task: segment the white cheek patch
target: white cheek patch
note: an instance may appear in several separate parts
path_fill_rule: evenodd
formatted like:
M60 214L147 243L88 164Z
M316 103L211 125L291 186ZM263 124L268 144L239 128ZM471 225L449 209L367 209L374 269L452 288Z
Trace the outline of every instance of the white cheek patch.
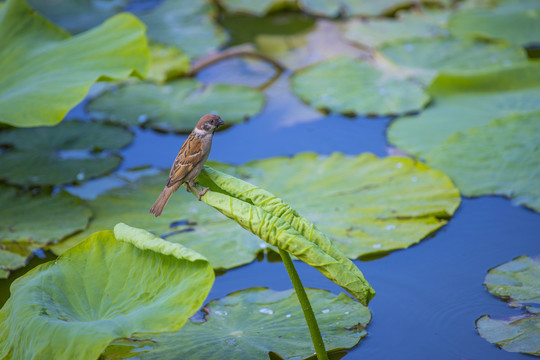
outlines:
M208 134L207 133L207 132L196 127L194 130L195 133L201 136L204 135Z

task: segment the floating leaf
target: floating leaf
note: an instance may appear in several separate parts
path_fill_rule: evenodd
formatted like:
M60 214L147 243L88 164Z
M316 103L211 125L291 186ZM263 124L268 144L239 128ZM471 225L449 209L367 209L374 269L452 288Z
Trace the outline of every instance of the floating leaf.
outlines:
M304 14L296 12L281 12L262 17L258 17L242 14L225 14L223 18L220 22L227 30L230 34L231 40L229 46L242 44L259 42L260 37L268 37L290 39L294 37L307 32L313 28L315 24L315 19ZM258 4L255 1L249 3Z
M151 43L150 48L152 61L149 73L146 79L160 83L164 83L172 78L178 77L186 73L190 67L189 59L182 51L175 47L168 47Z
M21 127L52 125L61 121L66 113L85 97L91 85L99 79L123 79L132 74L146 74L149 66L149 53L142 23L133 16L126 14L120 14L108 20L102 25L85 33L73 37L37 14L21 0L9 0L0 10L0 66L3 75L0 79L0 122Z
M419 241L430 233L443 226L459 205L460 199L458 191L445 175L422 164L403 157L390 157L379 159L370 153L349 157L337 152L327 157L305 152L291 158L279 157L251 162L239 167L211 165L216 168L247 180L278 195L329 236L351 259L363 255L405 248Z
M118 224L114 231L106 231L95 234L54 261L39 266L14 282L11 287L11 296L0 312L0 357L46 359L97 359L109 343L116 338L128 338L135 332L177 331L202 304L212 286L214 274L207 260L191 250L155 237L145 231Z
M428 101L429 97L420 86L412 81L386 75L368 63L360 60L348 57L341 57L316 64L298 71L292 77L292 89L301 99L318 109L328 109L335 112L346 113L388 115L417 111L423 108Z
M450 137L442 144L426 155L426 163L448 174L464 196L476 196L493 194L509 196L518 204L522 204L540 212L540 137L540 112L531 114L513 116L496 120L489 124L473 128L464 133L456 133Z
M540 329L540 313L533 316L526 314L527 315L515 316L508 320L499 320L493 319L486 315L479 318L476 322L476 327L481 336L491 343L494 343L501 347L505 350L511 352L519 352L534 355L540 355L540 346L538 340L540 336L539 327Z
M151 11L138 15L141 20L146 24L148 37L153 41L162 44L170 46L177 46L191 58L197 58L217 48L225 43L227 39L227 35L222 28L215 24L213 18L217 16L217 11L214 5L203 0L165 0L158 6Z
M307 12L319 16L324 16L333 18L341 15L348 16L376 16L386 14L390 14L401 8L408 7L419 2L411 0L380 0L376 1L364 0L299 0L299 4L302 9ZM445 1L438 0L440 1L433 1L434 2L444 3Z
M485 284L489 292L504 299L510 299L514 305L525 304L540 304L540 258L531 258L527 256L521 256L509 262L489 270L485 280ZM540 355L540 344L537 340L540 336L540 312L529 306L527 314L512 317L508 320L495 320L486 315L479 318L476 322L477 329L482 337L490 342L495 343L508 352L520 352L535 355Z
M0 268L7 277L7 270L14 270L25 265L26 260L35 249L41 248L50 243L54 243L69 235L86 228L91 214L90 210L84 205L81 200L65 192L61 192L53 196L43 195L33 195L18 191L14 188L0 185Z
M432 38L446 35L445 25L450 14L448 11L426 11L421 13L407 12L403 11L398 13L397 19L391 18L380 18L367 20L353 19L349 20L345 26L345 34L346 38L355 43L369 47L378 47L382 45L397 42L401 42L424 38Z
M144 177L122 188L114 189L87 202L94 215L89 227L83 232L79 233L52 247L55 253L60 254L81 241L94 232L110 228L117 222L131 223L146 229L162 237L171 242L180 243L204 255L216 269L231 268L252 262L262 249L262 242L250 234L244 231L228 219L195 199L183 189L179 189L170 200L163 214L157 218L149 214L149 209L166 184L168 172L157 175Z
M0 199L1 203L0 210L0 239L2 243L15 242L38 244L44 245L58 241L66 236L83 229L87 226L91 213L81 200L65 192L61 192L53 196L43 195L33 195L18 191L14 188L1 185Z
M194 79L182 79L170 82L164 85L142 82L121 87L114 91L102 94L89 103L88 108L94 118L130 125L144 124L151 128L165 131L190 132L194 127L200 117L206 113L213 111L217 112L228 124L232 124L244 121L247 117L257 114L263 108L264 97L261 92L246 86L221 84L205 85Z
M0 279L8 278L10 271L23 267L26 263L27 256L23 256L19 254L10 251L4 250L0 248Z
M533 304L540 305L540 258L531 258L527 256L520 256L511 261L498 266L488 271L485 281L485 285L489 292L498 297L511 301L514 306L528 304Z
M0 145L8 145L14 149L0 153L0 178L9 183L26 186L58 185L78 182L109 173L120 164L121 158L117 155L92 154L93 150L100 151L104 149L115 150L122 148L131 142L133 137L132 133L123 128L94 123L89 123L78 121L67 121L53 127L43 127L23 129L16 129L0 132Z
M268 359L269 350L279 354L285 359L302 359L312 356L314 351L308 329L297 299L292 290L280 291L258 288L252 288L233 293L224 298L212 301L203 308L205 313L204 322L190 321L180 330L173 333L151 334L137 334L133 341L125 340L118 340L112 343L104 354L104 359L117 358L113 355L125 357L136 357L142 360L157 359L161 360L186 358L215 359L231 358L238 359ZM344 294L336 296L324 290L306 289L317 319L327 350L346 349L355 346L366 334L365 328L369 322L371 315L368 309ZM201 347L201 343L212 345Z
M445 224L460 202L459 194L446 175L406 158L392 157L379 159L370 154L350 157L337 153L327 157L306 153L291 158L279 157L251 162L242 166L234 166L210 162L212 167L247 180L277 194L333 239L349 258L356 258L363 255L405 248L416 243ZM166 181L166 174L158 176L143 178L123 189L113 190L89 202L94 217L87 231L76 235L54 247L53 251L60 253L95 231L109 228L119 221L137 224L161 236L171 234L165 239L184 244L206 256L215 268L229 268L251 262L261 247L260 240L205 206L181 189L174 194L160 218L149 216L148 210L161 191Z
M203 0L168 0L135 4L127 0L102 1L76 0L58 0L52 1L30 0L30 4L39 12L72 33L78 33L96 26L108 18L121 11L131 11L141 19L146 24L148 39L165 45L177 47L187 53L190 58L196 58L218 48L226 42L227 36L223 30L217 25L213 19L217 14L215 6Z
M462 74L467 75L481 72L496 71L527 60L527 54L521 47L513 46L506 43L493 43L474 41L468 41L449 38L418 40L396 42L382 47L380 51L383 56L400 66L416 70L428 86L439 71L448 74Z
M116 0L107 2L92 0L56 0L52 1L34 0L28 0L27 3L35 10L51 21L60 26L64 29L74 34L86 31L101 24L105 20L124 10L128 4L130 0Z
M332 241L313 224L297 213L294 209L272 194L247 182L205 166L199 178L201 185L209 187L211 191L207 192L202 200L236 222L245 229L251 232L266 242L295 256L307 264L314 267L330 280L342 287L350 293L363 304L367 305L375 293L360 271Z
M260 17L270 12L282 9L286 7L294 7L296 4L296 0L260 0L256 1L246 0L219 0L219 3L224 7L227 12L235 12L255 15Z
M540 42L540 2L536 0L503 0L474 8L470 8L455 12L451 17L449 21L449 29L455 36L503 39L518 45L526 45Z
M540 110L540 63L532 62L525 62L494 72L490 72L473 75L439 75L428 91L434 96L433 106L429 107L417 116L399 118L390 125L387 134L390 143L407 152L416 156L423 157L431 150L441 145L445 140L456 132L465 132L470 128L488 124L495 119L517 114L522 114Z

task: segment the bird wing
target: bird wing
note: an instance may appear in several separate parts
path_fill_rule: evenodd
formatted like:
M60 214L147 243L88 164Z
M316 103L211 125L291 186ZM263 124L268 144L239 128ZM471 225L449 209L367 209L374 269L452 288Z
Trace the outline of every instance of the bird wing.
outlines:
M169 187L178 182L184 182L187 175L204 159L203 143L193 132L184 143L181 148L175 160L170 172L167 185Z

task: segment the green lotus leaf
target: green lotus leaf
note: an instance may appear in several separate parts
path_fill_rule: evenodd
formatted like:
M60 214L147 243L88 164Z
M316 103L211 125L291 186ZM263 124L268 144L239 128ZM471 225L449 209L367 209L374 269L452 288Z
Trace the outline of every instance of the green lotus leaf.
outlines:
M180 330L173 333L151 334L137 334L132 341L126 340L118 340L112 343L103 355L105 359L121 357L130 358L134 356L142 360L159 359L181 359L185 358L214 359L232 358L237 359L268 359L269 350L279 354L285 359L303 359L312 356L314 351L304 317L293 290L277 291L260 288L251 288L233 293L224 298L212 301L204 307L204 321L191 320ZM323 290L306 289L317 319L327 350L347 349L356 345L366 334L365 328L370 321L371 315L367 308L342 293L337 296Z
M8 277L11 270L14 270L22 267L26 265L26 261L28 254L25 256L9 251L0 248L0 279L4 279Z
M387 131L389 142L401 149L416 156L425 157L430 151L439 146L448 138L457 132L467 132L468 129L488 124L496 119L516 114L522 114L540 110L540 63L532 62L524 62L497 71L470 75L457 74L449 75L442 74L438 76L428 91L434 96L434 104L418 115L400 118L393 122Z
M177 191L167 205L166 210L160 217L156 218L149 213L149 209L166 184L168 172L152 176L146 176L128 184L122 188L113 189L93 200L87 201L94 216L87 229L57 244L51 248L56 254L60 254L81 241L94 232L109 228L118 222L131 223L146 229L162 237L171 242L180 243L204 255L216 269L231 268L252 262L258 252L262 251L262 242L254 236L244 231L236 224L207 206L194 199L192 195L181 189Z
M34 195L19 191L14 188L0 185L0 268L7 278L7 270L14 270L25 265L27 258L37 249L56 242L69 235L86 228L91 214L90 210L85 206L81 200L65 192L61 192L53 196L43 195Z
M300 7L306 12L318 16L324 16L333 18L341 15L350 16L375 16L387 14L390 14L401 8L410 6L416 2L409 0L381 0L377 1L363 0L299 0ZM431 1L445 4L443 3L446 1Z
M146 231L135 229L119 223L114 230L96 233L55 260L39 266L14 282L11 287L11 296L0 312L0 358L27 359L97 359L109 343L116 338L129 338L135 332L177 331L202 304L213 283L214 273L206 259L191 250L155 237Z
M425 38L431 38L443 36L447 33L445 26L450 13L447 11L426 11L421 13L405 12L399 12L397 19L387 18L380 18L368 20L352 19L347 22L345 26L345 37L352 42L365 46L374 48L386 44L397 42L402 42Z
M501 347L505 350L511 352L519 352L534 355L540 355L540 346L538 340L540 333L540 313L533 316L529 314L519 316L515 316L508 320L491 319L487 314L479 318L476 322L477 329L481 336L491 343L494 343Z
M520 256L507 263L501 265L489 270L485 280L485 284L489 292L498 297L511 300L514 307L523 304L540 304L540 259L526 256ZM527 313L515 316L507 320L492 319L487 315L480 317L476 322L477 329L481 336L491 343L495 343L508 352L520 352L535 355L540 355L540 344L538 340L540 333L540 312L529 306Z
M170 46L175 46L179 48L191 58L197 58L223 45L227 40L227 36L224 30L215 24L213 18L217 16L217 12L214 5L203 0L166 0L151 11L138 15L141 20L146 24L148 37L154 42Z
M528 304L533 304L540 305L540 258L531 258L527 256L520 256L511 261L498 266L488 271L484 282L489 292L494 295L510 301L513 306Z
M297 71L292 78L292 88L295 94L315 108L322 109L328 109L334 112L344 113L388 115L412 112L420 110L427 104L429 97L420 86L411 80L390 76L377 69L368 63L360 60L348 57L341 57L322 62Z
M296 7L296 0L260 0L256 1L246 0L219 0L219 3L224 7L227 12L238 13L242 13L249 14L261 17L269 13L270 12L282 9L285 7Z
M165 131L190 132L200 117L208 112L215 111L229 124L241 122L262 110L265 98L261 92L246 86L221 84L205 85L195 79L180 79L163 85L141 82L121 87L114 91L104 93L89 102L88 109L94 118L129 125L144 124L151 128Z
M101 124L76 121L66 121L52 127L43 127L20 129L16 129L0 132L0 145L11 146L11 150L0 153L0 177L8 183L27 186L57 185L78 182L106 174L117 168L121 161L119 155L107 155L99 152L103 150L118 150L132 142L133 134L127 130L123 128Z
M160 83L164 83L172 78L179 77L187 72L190 67L190 62L188 57L179 49L175 47L170 47L154 44L150 44L150 48L152 63L148 75L146 79Z
M124 10L128 4L130 0L117 0L104 2L97 0L56 0L52 1L34 0L27 0L27 3L35 10L51 21L60 26L64 29L74 34L86 31L101 24L105 20Z
M454 212L460 201L459 193L447 176L422 164L406 158L392 157L380 159L371 154L349 157L337 153L327 157L305 152L291 158L279 157L255 161L242 166L235 166L211 162L207 163L217 169L248 181L277 194L323 231L351 258L409 247L446 224L447 220ZM228 268L251 262L255 257L255 253L261 250L261 242L254 236L243 230L236 224L209 211L185 192L180 190L175 193L163 214L157 219L146 214L166 183L166 174L150 178L144 178L122 189L116 189L89 202L94 217L87 231L76 235L52 248L54 252L61 253L95 231L109 228L119 221L135 223L161 236L171 234L165 239L179 242L205 255L215 268Z
M526 45L540 42L540 2L533 0L502 0L497 2L475 8L470 8L455 12L451 17L449 21L449 29L451 33L457 36L467 37L490 38L503 39L518 45Z
M55 124L61 121L66 113L83 99L94 82L100 79L123 79L132 74L145 75L149 66L149 53L144 32L144 25L132 15L120 14L108 20L100 26L85 33L72 37L66 32L35 13L23 0L9 0L0 10L0 67L4 75L0 79L0 122L20 127L29 127Z
M154 7L144 11L130 5L128 0L101 1L97 0L58 0L52 1L30 0L30 4L39 12L68 31L75 33L85 31L99 24L108 18L121 11L129 10L134 12L147 26L148 38L154 42L178 48L188 54L190 58L196 58L209 52L224 44L227 39L227 35L213 20L217 13L214 5L202 0L164 0Z
M220 23L226 28L230 35L231 39L230 46L248 43L257 43L258 46L260 37L268 37L286 39L294 38L296 36L303 35L315 28L316 20L300 12L280 12L262 17L257 17L239 13L225 14ZM249 2L255 4L255 2Z
M314 225L281 200L265 190L242 180L205 166L198 179L203 186L209 187L211 191L206 193L202 200L236 222L241 226L271 245L288 252L309 265L314 267L330 280L344 288L363 304L367 304L376 293L364 278L361 272L331 240Z
M214 168L227 172L276 193L324 232L351 258L369 254L405 248L419 241L430 233L443 226L459 205L460 201L459 193L447 176L422 164L403 157L390 157L379 159L371 154L349 157L337 152L327 157L305 152L293 157L278 157L251 162L239 167L226 166L210 163Z
M14 188L0 185L0 242L4 243L15 242L45 245L49 243L54 243L68 235L86 228L91 212L80 199L65 192L61 192L53 196L45 195L32 195L28 193L19 191Z
M464 133L455 133L444 142L426 155L426 163L446 173L455 183L464 196L476 196L492 194L503 195L510 197L518 204L540 211L540 188L538 179L540 178L540 149L539 145L540 123L540 112L513 116L496 120L489 124L472 128Z
M492 43L476 41L468 41L448 38L401 41L381 47L380 51L383 56L399 66L414 69L418 72L417 77L421 77L428 86L439 71L448 74L472 74L480 72L496 71L527 60L527 55L523 48L505 43Z

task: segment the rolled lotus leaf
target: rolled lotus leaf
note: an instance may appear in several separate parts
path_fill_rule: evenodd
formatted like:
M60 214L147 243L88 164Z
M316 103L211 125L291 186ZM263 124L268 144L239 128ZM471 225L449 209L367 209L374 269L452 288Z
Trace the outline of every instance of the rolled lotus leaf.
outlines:
M202 200L239 224L245 229L253 233L266 242L288 252L308 264L316 268L325 276L348 291L363 304L367 304L376 295L374 291L364 278L361 272L332 241L313 224L298 214L294 209L272 194L247 182L205 166L199 178L201 185L211 187Z
M11 296L0 312L0 359L97 359L109 343L116 338L129 338L134 332L153 332L176 331L200 308L212 285L214 277L212 268L206 259L197 253L178 244L167 242L143 230L132 228L124 224L118 224L113 231L103 231L94 234L53 261L40 265L15 281L11 287Z

